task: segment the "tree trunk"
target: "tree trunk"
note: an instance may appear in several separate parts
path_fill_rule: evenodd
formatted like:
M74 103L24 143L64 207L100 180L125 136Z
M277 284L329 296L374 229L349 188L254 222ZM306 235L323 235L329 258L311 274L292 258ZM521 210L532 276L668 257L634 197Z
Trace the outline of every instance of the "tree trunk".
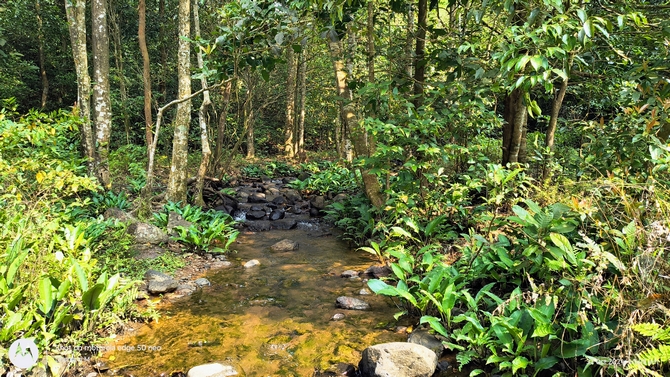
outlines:
M505 112L504 116L505 122L503 130L503 143L502 147L503 153L503 165L510 163L523 163L525 155L525 147L522 146L524 138L527 119L527 108L523 100L524 95L520 89L515 89L506 97L505 104Z
M414 32L414 8L412 3L408 3L407 22L407 37L405 47L405 71L408 79L413 77L413 61L412 52L413 50L415 37Z
M375 71L374 67L375 53L375 41L374 18L374 5L373 0L368 0L367 9L367 57L368 79L369 83L375 83Z
M202 157L196 178L196 191L194 203L201 207L205 205L202 194L204 185L204 178L207 171L211 154L208 137L207 109L211 104L209 90L203 91L203 100L199 109L198 117L201 134L201 139ZM196 40L200 38L199 0L193 0L193 15ZM202 70L204 66L202 50L198 48L197 57L198 67ZM208 88L207 80L204 76L201 80L201 85L203 89Z
M114 53L115 63L119 81L119 90L121 106L121 112L123 120L127 144L130 144L130 116L128 112L128 98L125 74L124 71L123 51L121 39L121 32L119 26L117 13L111 0L109 0L109 11L111 32L114 43Z
M173 202L186 202L187 196L186 188L188 153L188 136L191 117L191 100L179 103L174 122L174 129L173 148L171 160L171 168L169 176L166 199ZM189 97L191 93L190 52L190 44L188 40L191 38L190 31L190 0L179 0L178 23L179 23L178 32L179 37L178 44L178 98L184 98Z
M111 188L111 182L108 159L112 120L109 77L109 40L107 20L107 0L92 0L91 5L92 31L92 43L95 86L93 90L93 97L96 137L96 174L101 184L106 188Z
M306 109L306 68L307 64L306 55L303 48L303 51L300 55L299 67L297 83L299 88L298 92L299 98L298 106L297 135L297 143L296 154L300 156L301 161L305 163L306 157L304 147L305 121Z
M559 91L555 95L552 107L549 125L546 132L546 139L545 137L546 146L549 150L544 162L542 178L543 182L546 182L549 178L551 161L554 150L554 141L559 113L568 87L568 78L562 81Z
M289 158L293 158L296 152L294 148L295 138L295 120L296 80L297 68L296 55L291 45L289 45L287 49L287 69L286 106L286 121L284 133L284 148L285 156Z
M167 100L167 88L168 66L168 56L166 38L165 25L168 21L165 15L165 0L159 0L159 21L160 19L159 31L162 41L160 44L161 48L161 77L159 81L159 91L161 94L163 100Z
M351 133L355 153L359 157L369 156L371 146L368 142L366 134L357 119L356 113L353 102L348 101L342 105L342 119ZM334 31L329 34L329 49L331 54L336 81L337 92L341 102L351 97L347 82L345 68L342 58L342 48L340 40ZM380 208L384 203L379 182L376 175L372 174L368 169L361 169L365 192L367 197L375 207Z
M139 16L138 36L138 40L143 62L143 78L144 100L145 133L145 141L147 148L147 153L149 152L149 148L152 143L152 112L151 105L152 95L150 71L150 59L146 42L146 0L139 0L138 12Z
M247 132L247 148L246 159L255 159L254 130L253 107L253 93L250 87L247 92L247 99L244 105L244 122L245 128Z
M214 163L213 165L217 170L220 165L221 160L224 141L224 137L227 123L227 115L230 102L230 98L232 90L232 81L225 85L222 91L223 107L219 115L217 131L217 138L215 147L214 158Z
M78 94L77 106L76 109L83 122L81 129L82 145L87 162L88 174L94 177L95 173L95 154L94 133L91 124L90 108L91 86L91 81L89 73L86 37L86 0L65 0L66 15L67 17L77 80Z
M414 96L415 94L414 104L417 109L423 104L425 73L425 48L426 40L427 18L427 0L418 0L418 28L416 38L416 42L414 70Z
M41 106L42 111L46 107L47 97L48 99L49 83L45 66L44 40L43 27L43 23L41 13L41 8L40 1L36 0L35 5L37 23L38 31L38 49L39 65L41 81L42 85Z

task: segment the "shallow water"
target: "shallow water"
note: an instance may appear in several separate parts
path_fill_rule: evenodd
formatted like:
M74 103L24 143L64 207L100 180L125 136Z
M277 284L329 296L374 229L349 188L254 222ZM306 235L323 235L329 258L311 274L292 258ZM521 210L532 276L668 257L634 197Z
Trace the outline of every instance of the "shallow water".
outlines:
M111 367L136 376L158 376L183 371L200 364L217 361L234 366L242 376L311 376L316 368L325 370L339 362L357 364L363 349L372 344L393 341L405 341L407 335L394 333L393 313L398 311L388 298L371 295L358 296L358 292L367 286L364 281L341 278L340 273L349 269L362 271L376 261L364 252L352 250L332 236L323 236L319 229L270 232L240 235L229 258L234 267L206 274L212 285L164 309L160 321L142 327L131 336L122 337L114 345L117 350L104 356ZM342 294L360 298L372 305L368 311L347 311L335 307L335 299ZM296 251L278 253L270 251L269 246L284 238L295 240L301 245ZM242 264L251 259L258 259L262 265L249 269L242 268ZM346 313L345 319L340 321L329 320L336 313Z

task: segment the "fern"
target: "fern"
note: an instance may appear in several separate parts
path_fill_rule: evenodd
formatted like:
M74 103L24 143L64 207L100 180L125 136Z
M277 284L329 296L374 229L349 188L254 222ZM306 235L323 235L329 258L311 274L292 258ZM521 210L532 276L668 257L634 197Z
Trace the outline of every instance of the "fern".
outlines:
M653 348L643 351L639 356L640 361L646 366L648 366L665 363L670 361L670 345L661 345L657 348Z
M654 340L664 342L670 340L670 328L664 328L660 325L656 323L641 323L632 326L633 330L644 336L650 337Z

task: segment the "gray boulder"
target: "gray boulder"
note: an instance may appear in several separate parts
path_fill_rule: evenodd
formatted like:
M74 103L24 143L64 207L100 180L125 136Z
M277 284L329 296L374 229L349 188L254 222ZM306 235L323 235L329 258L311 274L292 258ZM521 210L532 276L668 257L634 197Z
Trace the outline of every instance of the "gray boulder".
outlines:
M210 281L208 279L204 278L199 278L194 281L194 282L198 287L209 286L211 285Z
M170 212L168 215L168 219L167 230L169 234L177 234L177 231L173 228L180 227L188 228L194 225L191 222L187 221L179 214L175 212Z
M319 210L323 210L326 206L325 199L324 197L319 195L314 197L310 200L310 204L312 208L315 208Z
M132 224L128 227L127 232L134 237L136 243L145 244L143 243L157 244L164 243L169 241L168 235L159 228L151 224L138 222Z
M217 363L210 363L197 366L190 369L187 374L187 377L221 377L234 376L238 374L234 367Z
M336 306L344 309L351 310L366 310L370 308L369 304L362 300L356 298L345 296L341 296L336 299Z
M251 193L248 197L248 202L251 203L266 203L267 201L266 197L264 193L260 193L256 192L257 193Z
M431 334L428 330L422 329L418 329L410 333L407 341L410 343L419 344L424 346L432 350L438 357L441 356L444 351L444 346L441 340L435 335Z
M299 245L296 241L291 240L287 239L284 239L276 243L271 246L271 250L277 252L284 252L296 250L298 249Z
M433 351L421 345L410 343L394 342L375 345L367 348L363 351L361 360L359 363L359 369L363 377L431 377L435 371L438 361L437 355Z
M156 295L175 291L178 287L179 283L175 279L168 275L158 271L154 270L148 270L145 274L145 279L147 283L147 291L151 294Z
M249 220L260 220L264 218L266 214L266 212L264 211L257 210L254 210L247 212L246 217Z
M109 208L104 212L103 216L105 220L112 218L118 220L122 222L134 222L138 221L133 216L122 210L117 208Z

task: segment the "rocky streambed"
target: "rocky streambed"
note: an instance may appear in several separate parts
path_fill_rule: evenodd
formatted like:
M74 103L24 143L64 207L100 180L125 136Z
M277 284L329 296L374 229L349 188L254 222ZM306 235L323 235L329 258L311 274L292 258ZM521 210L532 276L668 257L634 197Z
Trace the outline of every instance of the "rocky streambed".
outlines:
M352 249L332 235L332 231L318 220L328 202L342 199L344 195L303 197L300 193L285 186L286 180L264 180L242 184L224 191L210 184L206 198L210 208L226 212L242 221L241 233L230 254L193 256L189 265L174 277L151 271L146 274L145 296L150 303L159 295L169 304L160 307L162 316L158 322L133 329L107 346L107 351L97 363L104 365L103 375L137 376L175 376L206 377L236 375L247 376L433 376L454 376L455 370L444 357L441 342L424 330L411 331L411 322L395 322L392 315L399 310L389 298L372 295L366 284L368 279L387 274L389 269L376 265L373 256ZM128 228L144 245L166 241L163 235L158 235L154 243L144 224ZM182 219L171 215L171 223L185 226ZM158 246L150 246L155 253Z

